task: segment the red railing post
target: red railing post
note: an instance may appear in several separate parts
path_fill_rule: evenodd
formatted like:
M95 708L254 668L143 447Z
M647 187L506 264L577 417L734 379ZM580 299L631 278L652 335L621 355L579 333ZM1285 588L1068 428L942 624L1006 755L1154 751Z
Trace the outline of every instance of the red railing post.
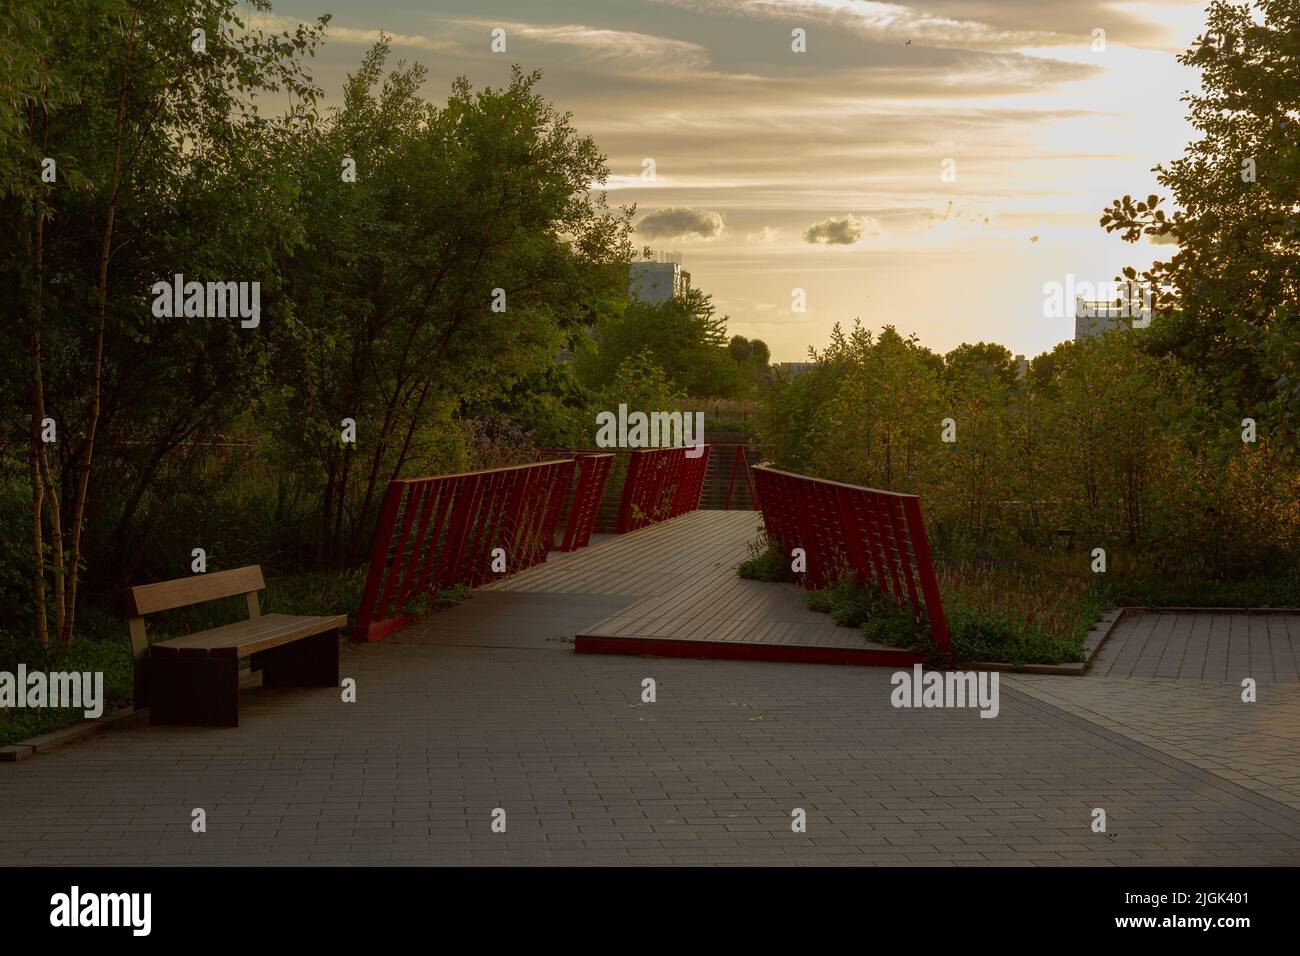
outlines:
M920 509L919 499L909 495L903 501L913 551L919 575L932 637L944 652L950 651L950 634L943 610L939 586Z
M756 510L758 506L754 477L751 474L746 452L744 445L738 443L733 460L723 510L730 510L738 471L743 472L748 488L751 502Z
M555 545L555 529L564 505L567 492L572 481L576 463L572 459L559 463L559 467L546 474L538 512L540 521L534 532L534 553L536 562L545 562L548 554Z
M858 522L852 508L851 493L841 488L834 488L834 492L839 513L839 522L844 531L844 543L848 558L848 566L852 569L857 584L866 584L870 582L870 570L865 548L859 534Z
M691 458L686 455L686 449L682 453L682 470L674 500L671 516L675 517L698 509L703 492L711 450L710 445L699 445L700 453L697 457Z
M640 451L633 451L629 459L628 469L626 474L617 518L616 529L616 534L623 534L632 530L633 512L633 505L640 501L639 489L645 453Z
M419 497L422 503L418 528L414 542L414 550L407 564L401 587L397 599L398 606L404 606L410 594L416 571L420 564L420 547L426 540L425 536L432 509L433 500L436 492L436 486L431 482L412 486L412 499Z
M404 509L400 536L396 540L396 545L393 556L377 606L377 617L384 617L406 555L406 547L413 521L418 510L416 499L415 486L403 482L403 491L409 492L405 495L406 504Z
M447 586L457 584L463 572L464 555L473 531L481 499L483 476L479 474L472 474L462 481L457 503L457 511L453 525L453 537L449 539L448 558L446 566L446 578L440 582L440 586Z
M502 547L506 552L506 563L507 571L519 560L521 567L527 566L526 561L523 532L518 517L522 504L526 499L526 483L536 470L530 470L522 472L516 471L510 473L511 485L506 513L508 519L502 522L502 526L511 525L504 528L504 535L499 531L494 535L495 547Z
M442 538L445 530L452 500L452 484L454 480L436 478L430 481L431 494L436 494L438 498L438 508L432 531L427 539L426 552L422 564L420 578L415 590L415 594L423 594L428 586L431 572L438 573L434 570L435 560L439 553L438 545Z
M671 502L665 502L665 490L668 485L670 475L679 471L680 459L673 450L658 449L644 452L650 456L654 466L653 473L654 477L650 485L653 489L647 496L645 500L647 507L642 510L642 519L637 523L638 527L671 517Z
M587 546L597 518L600 503L611 468L614 456L610 454L584 455L578 459L578 480L572 501L560 550L571 551Z
M369 570L357 616L356 636L368 639L374 616L374 609L379 587L383 578L393 531L402 496L402 482L394 481L388 485L381 510L373 546Z

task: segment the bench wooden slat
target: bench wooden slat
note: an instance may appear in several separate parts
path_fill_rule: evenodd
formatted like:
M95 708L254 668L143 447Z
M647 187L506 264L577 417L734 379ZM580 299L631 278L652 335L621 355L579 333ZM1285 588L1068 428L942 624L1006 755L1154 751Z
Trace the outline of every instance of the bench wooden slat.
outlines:
M265 586L260 566L253 565L232 570L199 574L186 578L133 587L127 590L126 599L128 615L136 617L212 600L246 594L262 590Z
M346 627L347 615L323 616L294 616L278 614L269 614L253 619L219 627L151 645L151 653L195 653L222 656L246 656L303 638Z

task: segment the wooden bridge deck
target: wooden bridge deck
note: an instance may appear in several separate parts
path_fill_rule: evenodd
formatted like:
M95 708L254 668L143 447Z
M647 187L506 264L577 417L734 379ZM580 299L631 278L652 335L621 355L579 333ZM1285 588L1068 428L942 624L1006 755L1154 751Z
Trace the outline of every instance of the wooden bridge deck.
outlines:
M559 556L481 590L559 594L621 596L632 600L613 615L583 629L574 637L577 652L907 666L922 658L886 645L867 642L858 629L838 627L826 615L805 609L800 590L793 585L744 580L736 576L737 565L749 556L748 543L756 538L761 518L753 511L697 511L626 535L611 537L580 551Z

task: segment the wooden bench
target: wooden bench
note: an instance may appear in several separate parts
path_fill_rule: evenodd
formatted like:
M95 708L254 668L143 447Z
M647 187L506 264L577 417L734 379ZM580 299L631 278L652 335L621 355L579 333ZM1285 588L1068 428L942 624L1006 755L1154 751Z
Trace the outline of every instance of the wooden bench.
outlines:
M252 670L262 670L263 686L339 686L339 636L347 621L346 615L317 616L261 615L257 592L265 588L260 566L250 566L227 571L200 574L187 578L128 588L126 602L135 663L135 708L151 707L151 723L238 727L239 659L250 656ZM245 596L250 619L150 645L146 635L144 615L238 595Z

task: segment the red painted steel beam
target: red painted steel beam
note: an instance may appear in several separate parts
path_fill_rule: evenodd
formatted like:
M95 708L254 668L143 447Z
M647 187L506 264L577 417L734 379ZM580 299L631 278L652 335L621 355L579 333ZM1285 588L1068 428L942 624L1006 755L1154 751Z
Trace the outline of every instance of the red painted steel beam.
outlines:
M354 637L365 641L371 639L370 632L374 619L374 608L384 571L391 539L402 497L403 483L395 480L388 485L378 521L367 579L358 613Z
M566 524L564 536L560 547L561 551L573 551L588 545L613 458L611 454L582 456L578 460L578 476Z

